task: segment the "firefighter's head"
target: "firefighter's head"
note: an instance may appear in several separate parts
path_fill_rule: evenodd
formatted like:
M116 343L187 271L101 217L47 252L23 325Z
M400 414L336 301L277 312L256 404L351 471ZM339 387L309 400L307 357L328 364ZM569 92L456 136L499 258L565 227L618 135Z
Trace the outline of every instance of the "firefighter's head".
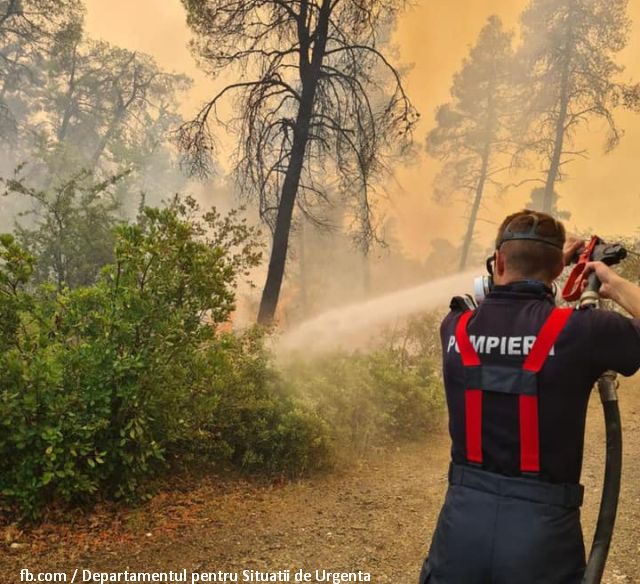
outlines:
M524 210L507 216L500 226L496 240L494 279L496 284L504 284L520 280L538 280L550 285L560 274L564 268L563 249L566 237L565 229L562 223L547 214L529 210Z

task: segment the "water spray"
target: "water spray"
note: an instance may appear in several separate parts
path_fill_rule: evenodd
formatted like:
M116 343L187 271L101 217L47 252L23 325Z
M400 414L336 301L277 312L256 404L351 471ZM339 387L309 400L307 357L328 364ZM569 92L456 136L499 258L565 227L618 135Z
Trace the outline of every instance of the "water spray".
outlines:
M401 319L442 306L447 306L457 290L468 286L468 282L477 274L477 268L461 273L430 281L423 284L391 293L365 301L330 310L304 322L281 336L276 349L279 354L298 352L307 355L329 351L342 347L352 349L360 343L370 342L374 331L385 325L394 323Z

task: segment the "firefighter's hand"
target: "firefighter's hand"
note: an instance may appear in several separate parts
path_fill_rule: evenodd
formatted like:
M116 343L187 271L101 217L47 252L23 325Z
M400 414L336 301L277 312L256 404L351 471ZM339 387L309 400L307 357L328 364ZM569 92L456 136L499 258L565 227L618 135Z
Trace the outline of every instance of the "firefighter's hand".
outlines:
M599 292L602 297L611 299L621 306L635 318L640 319L640 287L626 279L622 277L609 267L602 262L589 262L585 269L585 273L595 272L602 285Z
M564 266L568 265L574 261L577 254L583 249L585 245L585 241L579 238L568 236L563 247L563 256Z
M587 285L587 277L591 272L595 272L601 284L599 291L600 297L611 299L615 301L619 301L619 290L622 284L625 280L610 267L599 261L588 263L585 269L585 279L584 284Z

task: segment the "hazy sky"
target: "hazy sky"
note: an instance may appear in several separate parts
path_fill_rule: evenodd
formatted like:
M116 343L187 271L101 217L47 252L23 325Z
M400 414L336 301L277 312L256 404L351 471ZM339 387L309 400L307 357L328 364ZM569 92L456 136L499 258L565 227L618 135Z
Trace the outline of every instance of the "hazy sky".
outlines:
M406 78L406 87L422 116L416 135L420 153L410 166L397 170L398 183L388 186L392 199L388 213L397 219L398 237L411 255L422 256L428 252L430 239L445 236L453 241L463 236L466 222L466 208L462 205L437 205L431 198L432 182L439 165L424 154L424 138L432 125L435 108L447 99L452 76L458 69L489 15L494 13L500 16L507 26L514 26L521 11L528 2L524 0L415 0L414 5L399 21L395 41L399 48L399 62L413 65ZM640 115L619 111L617 120L626 133L617 149L607 155L603 155L604 129L600 122L595 122L587 129L585 139L590 151L589 159L575 161L566 168L570 177L556 188L561 197L561 207L572 212L569 228L583 230L592 229L602 235L614 233L637 234L640 222ZM194 86L182 108L183 114L188 117L195 112L199 104L212 93L215 84L199 71L186 45L189 38L184 11L179 0L87 0L87 34L128 48L149 53L165 68L186 73L194 79ZM532 185L526 185L517 190L512 190L500 200L488 193L479 228L483 243L489 242L498 223L506 213L522 208ZM634 24L628 48L621 54L619 62L626 66L625 80L640 80L640 0L631 0L629 7Z

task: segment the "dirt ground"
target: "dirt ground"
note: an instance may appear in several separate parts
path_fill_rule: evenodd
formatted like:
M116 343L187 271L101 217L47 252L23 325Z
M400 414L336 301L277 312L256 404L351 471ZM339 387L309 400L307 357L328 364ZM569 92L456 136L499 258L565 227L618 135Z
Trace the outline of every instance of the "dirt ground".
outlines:
M67 524L45 522L36 529L22 531L13 525L5 529L0 555L0 582L8 584L20 582L20 568L27 568L33 572L65 572L69 583L75 568L80 569L75 582L82 582L82 570L113 572L122 571L150 572L186 570L190 582L191 572L237 572L242 583L242 569L274 572L288 568L295 570L367 571L374 583L415 584L446 487L448 443L444 430L423 443L402 446L395 451L374 453L363 463L345 471L298 482L261 485L252 482L209 479L159 494L142 507L132 510L100 509L88 516L84 515ZM619 516L605 581L612 584L640 582L640 379L622 384L621 397L625 445L623 486ZM604 444L599 400L594 396L591 404L583 480L588 491L583 512L586 540L589 544L599 501Z

